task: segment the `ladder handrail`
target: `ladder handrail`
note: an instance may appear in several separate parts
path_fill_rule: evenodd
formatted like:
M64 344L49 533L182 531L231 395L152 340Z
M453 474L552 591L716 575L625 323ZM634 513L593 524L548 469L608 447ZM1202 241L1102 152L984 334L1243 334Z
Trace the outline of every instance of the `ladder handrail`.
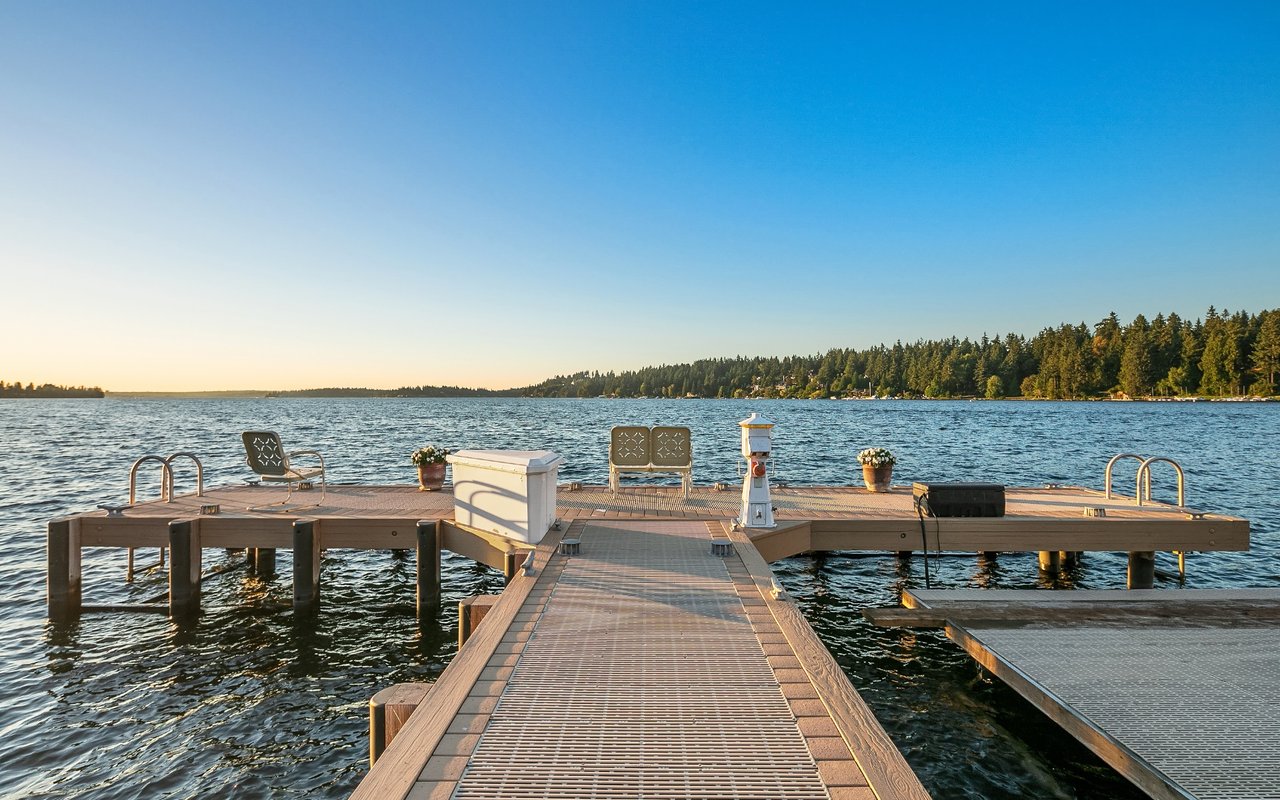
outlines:
M169 469L167 475L167 484L164 498L166 502L172 503L174 497L172 463L176 458L181 457L189 458L195 463L197 471L197 497L203 496L203 467L201 462L195 454L189 452L182 451L171 454L163 461Z
M1150 485L1150 468L1152 464L1160 462L1169 463L1175 468L1177 475L1177 481L1178 507L1185 508L1185 477L1183 469L1177 461L1167 457L1152 457L1144 460L1139 468L1136 480L1139 488L1141 487L1144 474L1147 480L1147 500L1151 500ZM1137 505L1142 506L1142 498L1140 490L1137 497Z
M1140 464L1146 460L1143 456L1132 453L1122 453L1115 456L1109 460L1106 466L1104 477L1105 490L1104 497L1108 499L1112 497L1112 476L1114 465L1122 459L1131 458L1138 460ZM1150 496L1150 477L1148 472L1146 488L1148 497ZM1141 474L1141 466L1138 473Z
M131 466L129 477L129 506L135 505L136 496L136 479L139 468L144 463L151 461L159 462L162 468L161 483L161 499L168 501L172 482L172 472L169 462L160 456L149 454L138 458Z

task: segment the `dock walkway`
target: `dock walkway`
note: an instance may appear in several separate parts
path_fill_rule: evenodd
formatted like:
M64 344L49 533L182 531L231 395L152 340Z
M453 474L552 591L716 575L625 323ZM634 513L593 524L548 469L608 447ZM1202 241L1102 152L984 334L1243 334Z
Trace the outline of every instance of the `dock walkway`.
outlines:
M771 573L740 533L727 557L712 554L712 539L729 535L720 524L692 521L578 521L565 535L581 541L581 553L566 557L553 550L560 534L550 535L535 557L535 576L519 576L433 688L426 711L412 715L352 798L723 798L863 800L928 797L909 767L797 610L784 598L773 598Z
M1249 800L1280 797L1280 649L1280 589L1136 591L914 590L903 597L907 606L945 618L948 637L1154 799Z

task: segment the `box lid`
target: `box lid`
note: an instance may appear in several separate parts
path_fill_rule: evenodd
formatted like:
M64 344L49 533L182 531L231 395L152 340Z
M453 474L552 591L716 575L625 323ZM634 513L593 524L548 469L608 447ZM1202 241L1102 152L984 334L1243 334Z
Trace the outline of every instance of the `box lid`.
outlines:
M546 450L527 451L509 450L461 450L446 457L450 464L522 474L533 474L547 472L563 463L563 459L558 453Z

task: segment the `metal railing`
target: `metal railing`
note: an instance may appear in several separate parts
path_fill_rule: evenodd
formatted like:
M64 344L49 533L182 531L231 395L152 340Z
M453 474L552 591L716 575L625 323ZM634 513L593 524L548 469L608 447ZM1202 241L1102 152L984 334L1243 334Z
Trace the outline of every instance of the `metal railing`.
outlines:
M1139 506L1152 501L1151 465L1158 463L1167 463L1174 467L1177 475L1177 507L1185 511L1185 473L1180 464L1172 458L1164 457L1145 457L1131 453L1122 453L1115 456L1108 461L1104 474L1105 498L1112 498L1112 475L1115 464L1123 459L1132 458L1140 462L1135 478L1135 504ZM1185 551L1176 550L1172 552L1177 556L1179 579L1184 582L1186 577L1185 558Z
M203 497L203 466L200 460L195 454L183 451L174 453L164 458L151 454L140 457L131 466L129 476L129 506L135 505L137 497L137 476L140 468L144 463L155 462L161 464L161 500L166 503L173 503L174 497L173 462L179 458L189 458L196 465L197 483L196 497ZM126 581L131 582L136 571L135 564L135 548L129 547L127 551ZM149 569L165 565L167 548L159 547L159 562L139 569Z
M1175 460L1165 457L1152 457L1144 460L1139 468L1136 480L1140 488L1145 475L1146 481L1146 500L1151 501L1151 489L1150 468L1152 464L1162 462L1170 464L1175 468L1177 475L1177 504L1179 508L1185 508L1185 477L1183 469ZM1137 492L1137 505L1141 506L1143 502L1142 493Z

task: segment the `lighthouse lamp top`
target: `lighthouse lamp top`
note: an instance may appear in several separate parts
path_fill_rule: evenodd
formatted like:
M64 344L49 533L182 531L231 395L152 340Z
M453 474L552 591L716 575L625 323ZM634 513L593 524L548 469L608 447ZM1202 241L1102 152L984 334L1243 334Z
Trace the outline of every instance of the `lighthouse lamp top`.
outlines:
M737 423L744 428L756 428L771 429L776 424L772 421L764 417L757 412L753 412L750 417Z

